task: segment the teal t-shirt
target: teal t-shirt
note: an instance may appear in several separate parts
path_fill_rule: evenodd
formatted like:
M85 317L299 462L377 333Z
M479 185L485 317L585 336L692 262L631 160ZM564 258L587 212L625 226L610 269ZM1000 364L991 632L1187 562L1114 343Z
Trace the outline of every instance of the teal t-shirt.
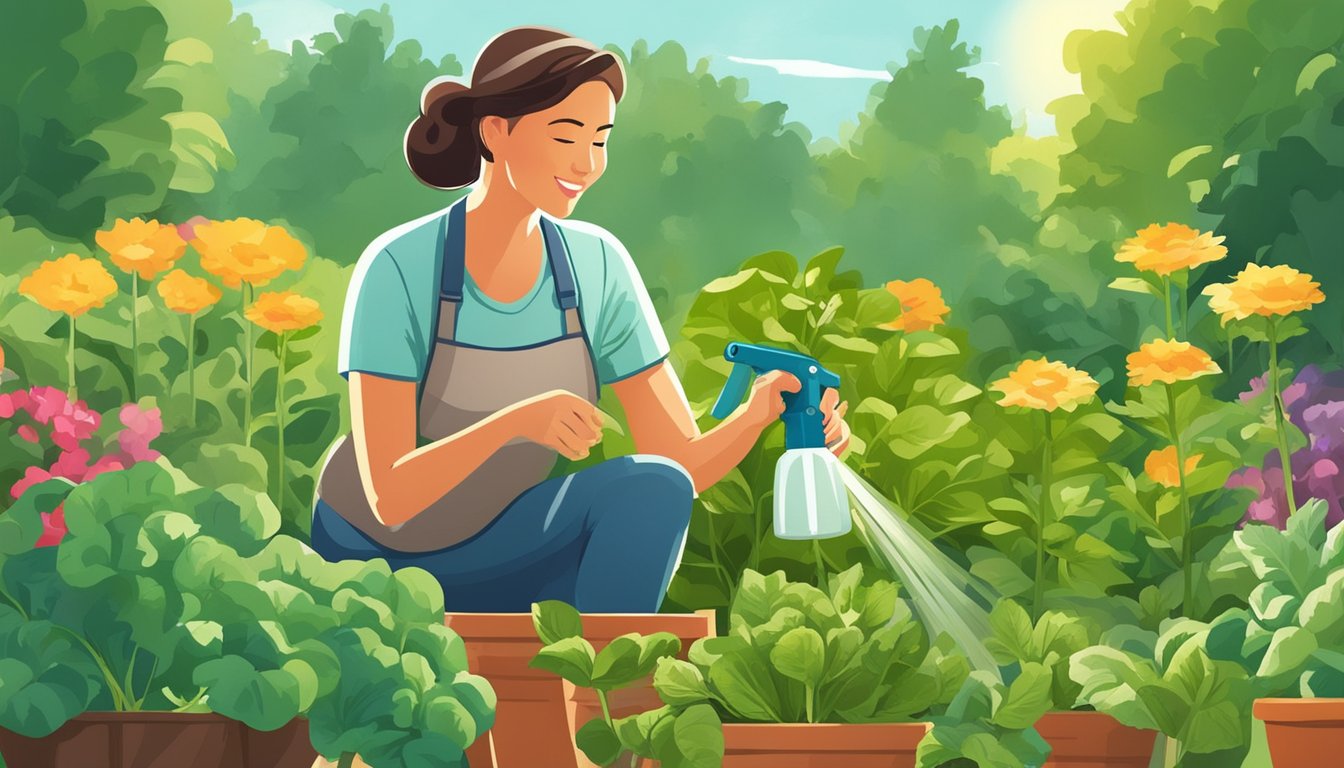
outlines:
M348 288L342 319L338 358L339 373L346 377L353 370L404 380L422 381L431 345L442 274L440 228L446 209L395 227L374 239L359 258ZM657 364L669 354L669 345L637 267L621 242L607 230L593 223L553 218L567 247L577 289L580 316L589 339L599 384L614 382ZM455 340L469 345L496 348L532 345L564 335L564 322L547 257L538 280L523 298L503 304L483 294L466 270Z

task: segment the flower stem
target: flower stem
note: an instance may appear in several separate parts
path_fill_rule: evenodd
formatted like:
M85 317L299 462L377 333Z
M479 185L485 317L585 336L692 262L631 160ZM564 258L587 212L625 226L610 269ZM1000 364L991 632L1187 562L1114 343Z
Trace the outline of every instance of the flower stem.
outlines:
M275 499L277 507L283 512L283 491L285 479L285 405L284 394L286 345L287 335L281 331L278 340L278 362L276 404L277 432L277 474L278 478L277 491Z
M1278 363L1275 321L1271 316L1268 320L1270 355L1270 373L1275 410L1277 438L1289 515L1295 514L1297 510L1294 495L1291 459L1287 444L1287 434Z
M1053 438L1050 411L1043 411L1045 423L1042 471L1042 485L1039 505L1040 511L1036 535L1035 575L1033 588L1032 611L1033 620L1039 620L1043 601L1044 583L1045 547L1044 531L1050 522L1050 490L1052 482L1052 446Z
M825 592L826 589L826 571L821 550L820 540L813 538L812 543L813 551L816 563L817 587Z
M1193 616L1193 522L1185 478L1185 456L1180 437L1179 424L1176 413L1176 401L1173 384L1164 384L1166 389L1168 404L1168 416L1171 438L1176 450L1177 464L1182 520L1182 540L1183 602L1182 607L1185 617Z
M1189 321L1188 316L1189 312L1188 303L1188 293L1186 287L1179 285L1177 287L1180 297L1180 321L1182 328L1182 340L1188 341L1189 337ZM1187 285L1188 283L1188 268L1187 270Z
M197 425L197 405L195 397L195 371L196 361L194 340L195 336L195 324L196 316L193 314L188 316L188 335L187 344L189 368L188 374L189 378L189 399L191 412L190 423L193 428Z
M252 398L252 378L253 350L251 322L246 318L246 309L252 302L253 289L251 283L243 282L243 321L245 332L245 348L244 352L245 374L244 444L249 448L251 444Z
M1165 319L1166 335L1168 339L1174 338L1173 321L1171 302L1170 277L1164 275L1162 279L1163 283L1163 301L1165 313Z
M131 343L132 351L132 365L130 393L131 402L137 401L137 389L139 348L138 341L138 299L139 295L138 284L138 273L132 271L132 288L131 325L132 339Z
M74 401L76 398L77 390L75 378L74 353L75 347L75 331L76 319L74 315L69 315L69 340L67 357L68 367L68 379L67 396L69 400Z

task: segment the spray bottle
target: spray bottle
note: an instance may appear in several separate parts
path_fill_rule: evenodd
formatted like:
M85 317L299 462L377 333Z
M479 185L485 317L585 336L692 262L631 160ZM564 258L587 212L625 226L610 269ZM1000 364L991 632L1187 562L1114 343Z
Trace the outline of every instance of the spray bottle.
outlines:
M722 419L729 415L743 399L753 374L758 375L770 370L782 370L794 375L802 383L799 391L781 393L785 408L779 417L785 424L785 452L777 463L774 487L774 532L781 539L822 539L843 535L852 529L849 502L839 460L826 446L820 402L825 387L838 388L841 382L838 375L822 367L816 359L793 351L731 341L725 348L724 357L735 365L711 411L715 418Z

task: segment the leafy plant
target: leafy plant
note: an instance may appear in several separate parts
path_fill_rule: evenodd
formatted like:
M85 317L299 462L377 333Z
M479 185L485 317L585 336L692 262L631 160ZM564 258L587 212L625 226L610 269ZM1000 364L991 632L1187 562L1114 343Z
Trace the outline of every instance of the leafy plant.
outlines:
M1010 599L1004 599L997 603L989 615L993 636L986 640L986 646L1000 666L1038 664L1050 673L1050 710L1071 710L1077 706L1082 687L1069 676L1069 660L1072 655L1096 641L1095 625L1076 615L1058 611L1046 611L1034 625L1023 606Z
M272 730L299 716L307 716L315 749L348 765L358 753L373 768L458 766L466 747L493 723L494 693L483 679L468 673L463 642L443 624L442 589L429 573L414 568L391 571L384 560L329 563L299 541L276 533L280 515L265 495L237 485L201 489L162 458L104 474L77 486L61 478L30 487L0 520L0 657L8 682L0 696L0 725L37 738L86 710L214 711L260 730ZM41 515L63 502L70 532L57 547L32 548L41 530Z
M959 759L970 759L982 768L1019 768L1042 765L1049 753L1049 746L1032 727L1051 706L1052 673L1043 664L1027 662L1021 665L1017 674L1001 680L992 672L981 670L971 671L944 711L932 716L933 728L921 742L917 751L917 765L921 768L934 768Z
M1160 635L1134 627L1116 627L1102 634L1101 643L1073 654L1069 676L1082 687L1081 700L1131 727L1162 731L1174 744L1168 754L1183 763L1197 754L1210 754L1211 765L1238 764L1249 739L1250 690L1245 672L1238 664L1214 658L1205 646L1210 634L1209 625L1192 619L1173 619L1165 621Z
M667 724L654 729L661 717L648 713L615 720L608 701L609 693L648 678L662 659L675 656L681 649L681 640L670 632L656 632L647 636L632 632L616 637L598 652L582 634L582 618L576 608L562 601L548 600L533 604L532 613L535 630L543 645L529 665L553 672L576 686L595 690L602 712L602 716L580 726L575 736L577 746L594 762L604 766L613 764L622 756L622 745L636 754L646 754L653 746L655 729L659 735L657 743L665 765L709 766L706 742L699 738L702 728L690 726L706 717L702 709L689 714L665 712L665 716L673 718ZM663 733L668 728L680 736L667 743ZM722 757L721 735L718 757Z

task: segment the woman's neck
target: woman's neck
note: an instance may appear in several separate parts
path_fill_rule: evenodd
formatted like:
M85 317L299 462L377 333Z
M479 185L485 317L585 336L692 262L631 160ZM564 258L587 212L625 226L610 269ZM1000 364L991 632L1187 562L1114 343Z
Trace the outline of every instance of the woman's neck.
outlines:
M539 210L502 179L492 181L494 166L487 162L479 184L467 195L466 212L466 266L473 280L492 298L505 302L520 298L535 284L541 265L542 249Z

